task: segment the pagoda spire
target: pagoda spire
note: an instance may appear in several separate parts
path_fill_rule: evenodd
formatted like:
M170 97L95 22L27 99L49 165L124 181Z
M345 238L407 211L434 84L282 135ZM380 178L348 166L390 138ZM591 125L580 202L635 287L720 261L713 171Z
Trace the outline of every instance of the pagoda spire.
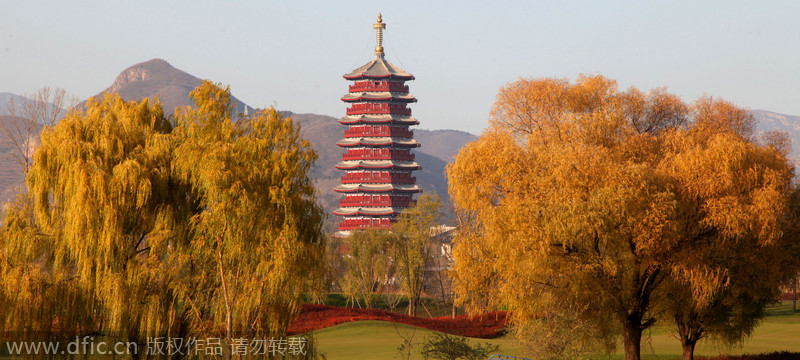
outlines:
M377 30L377 45L375 49L375 54L380 56L384 56L384 49L382 45L383 36L382 31L386 28L386 24L382 22L382 17L381 13L379 13L377 21L372 27Z

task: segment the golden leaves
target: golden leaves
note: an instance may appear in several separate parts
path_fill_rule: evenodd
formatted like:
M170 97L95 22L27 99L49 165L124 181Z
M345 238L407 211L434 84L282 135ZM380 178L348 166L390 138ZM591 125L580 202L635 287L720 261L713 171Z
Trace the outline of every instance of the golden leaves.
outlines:
M260 331L283 331L298 307L303 293L308 290L309 278L320 272L317 262L320 258L322 211L314 200L314 187L307 175L316 156L308 141L300 139L300 128L272 108L234 122L229 112L230 90L205 81L193 94L197 107L179 112L178 117L179 126L175 130L174 172L179 179L195 190L200 210L194 217L192 228L198 236L187 248L195 262L208 264L201 268L210 275L200 287L212 292L213 315L214 319L232 319L225 325L228 333L236 329L244 330L251 326L254 305L258 308ZM205 295L201 291L188 297ZM249 271L246 279L240 271Z
M660 88L645 93L634 88L620 92L615 81L599 76L580 76L575 82L559 79L523 79L502 87L491 114L490 128L477 140L464 147L447 170L450 192L457 210L471 215L473 231L460 234L454 252L460 301L481 302L472 295L488 283L485 274L494 274L503 302L525 316L549 309L548 297L581 302L595 325L603 327L611 317L624 322L629 314L647 312L651 303L659 300L654 292L668 276L675 276L694 288L693 295L707 299L727 283L736 258L715 256L779 243L790 215L788 200L792 170L785 157L785 147L778 138L765 147L753 142L753 119L751 113L722 100L704 97L689 105ZM575 292L593 294L583 300ZM481 255L489 264L475 260Z
M730 131L744 139L749 140L753 137L755 129L756 121L751 112L745 109L739 108L727 101L709 96L703 96L694 102L691 109L696 129L700 131L719 132Z
M39 308L44 312L25 315L24 319L47 322L37 317L56 316L67 328L78 329L76 321L89 321L90 329L102 325L102 331L118 332L135 339L181 330L200 334L223 323L229 331L278 332L285 330L312 278L320 273L322 211L314 200L314 187L306 176L316 156L308 142L299 138L299 127L272 109L233 122L229 116L229 90L206 82L193 93L198 107L178 111L178 125L174 130L157 102L146 100L125 102L115 93L87 101L86 111L73 111L56 126L46 128L26 182L32 196L27 226L2 229L2 240L11 232L28 242L13 242L8 258L34 252L37 256L24 258L21 267L40 266L42 277L25 282L28 290L49 282L58 294ZM0 268L4 277L21 269ZM60 302L74 312L59 311Z

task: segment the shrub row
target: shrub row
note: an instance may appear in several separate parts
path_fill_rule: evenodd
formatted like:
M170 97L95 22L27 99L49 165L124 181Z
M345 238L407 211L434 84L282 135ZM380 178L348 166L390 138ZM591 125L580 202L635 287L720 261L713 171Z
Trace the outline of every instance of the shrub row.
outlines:
M490 312L477 316L471 316L461 315L454 318L447 317L429 318L423 318L397 314L378 309L367 309L345 308L324 305L304 304L300 315L293 321L288 330L290 335L304 333L348 322L367 320L377 320L395 322L419 327L449 334L477 338L492 338L500 335L505 331L507 313L503 311Z
M699 356L695 359L710 360L796 360L800 359L800 353L790 352L782 351L784 352L776 352L764 354L758 354L752 355L748 354L742 355L725 355L710 357L705 357Z

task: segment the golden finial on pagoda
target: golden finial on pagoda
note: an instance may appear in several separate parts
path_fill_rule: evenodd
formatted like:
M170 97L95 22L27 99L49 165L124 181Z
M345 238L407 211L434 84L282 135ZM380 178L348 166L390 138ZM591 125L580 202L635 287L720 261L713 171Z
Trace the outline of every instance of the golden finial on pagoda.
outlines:
M377 21L373 26L373 28L377 30L377 45L375 50L375 54L378 55L382 55L384 54L384 50L382 44L382 31L386 28L386 24L382 23L382 17L381 13L379 13Z

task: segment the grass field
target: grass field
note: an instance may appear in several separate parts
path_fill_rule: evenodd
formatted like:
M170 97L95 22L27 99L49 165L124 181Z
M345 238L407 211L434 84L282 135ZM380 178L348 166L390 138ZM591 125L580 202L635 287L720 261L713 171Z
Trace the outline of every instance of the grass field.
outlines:
M397 347L404 342L402 336L408 337L413 334L413 343L422 343L425 337L431 335L432 331L380 321L363 321L344 324L316 331L319 351L325 355L328 360L347 359L375 360L398 359ZM700 342L697 347L696 354L703 355L762 353L784 350L800 352L800 313L791 313L791 302L785 302L770 309L764 322L755 330L755 334L740 347L724 347L716 345L707 339ZM671 328L664 326L655 328L647 334L648 340L643 346L644 359L675 359L681 354L680 344L671 334ZM531 356L519 346L511 335L496 339L472 339L471 342L488 342L500 346L502 354L521 356ZM614 357L621 359L623 355L619 354Z

